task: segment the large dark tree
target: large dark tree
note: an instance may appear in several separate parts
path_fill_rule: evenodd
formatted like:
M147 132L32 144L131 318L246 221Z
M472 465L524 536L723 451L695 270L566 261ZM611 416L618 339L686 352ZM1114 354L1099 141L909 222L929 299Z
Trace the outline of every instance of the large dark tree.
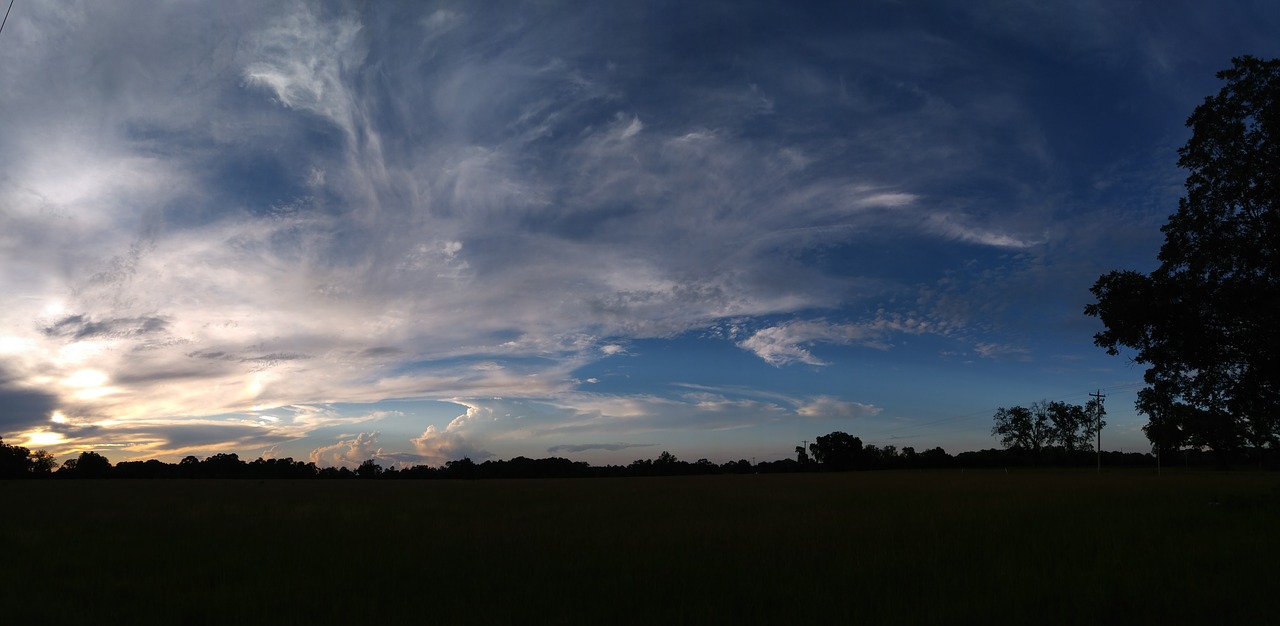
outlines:
M1018 405L1008 409L1000 407L994 415L994 423L991 434L998 438L1004 447L1027 452L1034 456L1038 456L1042 448L1050 442L1052 431L1047 412L1043 410L1033 410Z
M1187 122L1193 136L1179 151L1178 165L1188 170L1185 196L1162 230L1166 238L1158 256L1161 265L1149 275L1131 271L1114 271L1101 277L1091 289L1098 301L1085 307L1085 314L1100 318L1106 329L1095 336L1095 343L1115 355L1124 347L1134 351L1133 360L1146 366L1146 388L1139 396L1136 408L1152 420L1145 432L1157 447L1206 446L1227 456L1243 444L1276 447L1280 400L1280 338L1275 317L1280 310L1280 143L1280 61L1245 57L1233 59L1233 67L1218 74L1227 84L1196 109Z
M44 450L31 451L25 447L6 444L0 438L0 478L19 478L33 476L48 476L58 464L53 456Z
M1049 442L1069 453L1093 449L1096 436L1100 427L1105 425L1105 421L1101 420L1101 405L1094 399L1083 406L1057 401L1033 405L1032 410L1043 411L1048 417L1050 428Z
M28 473L30 465L29 458L29 450L24 447L6 444L0 438L0 478L16 478L23 477Z
M997 437L1005 448L1022 452L1033 460L1039 459L1043 449L1053 446L1069 454L1091 449L1098 428L1105 425L1100 412L1100 406L1093 400L1083 406L1057 401L1042 401L1031 404L1030 408L1019 406L998 409L993 418L992 436Z
M84 451L75 459L70 459L64 463L59 473L67 472L70 476L84 478L104 478L109 476L112 469L112 464L107 458L93 451Z
M813 460L820 464L824 470L839 471L860 468L865 465L866 459L862 440L841 431L837 431L818 437L810 446L810 450Z

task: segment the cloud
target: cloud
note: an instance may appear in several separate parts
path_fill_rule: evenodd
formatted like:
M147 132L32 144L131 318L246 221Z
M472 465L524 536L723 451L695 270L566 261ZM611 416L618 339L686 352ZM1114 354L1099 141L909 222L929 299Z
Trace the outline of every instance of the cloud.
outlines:
M1029 351L1027 348L1020 346L996 343L979 343L974 346L974 350L982 357L992 359L1006 359L1022 361L1030 360Z
M655 444L602 443L588 443L586 444L560 444L549 447L546 451L551 454L555 454L567 452L574 453L594 450L617 451L631 448L642 447L650 447Z
M705 392L684 393L675 398L653 394L615 394L569 391L538 399L474 398L453 400L468 407L467 413L452 421L445 434L465 435L467 441L484 441L494 449L516 444L524 446L534 443L551 446L564 445L567 439L587 442L641 435L652 438L655 433L682 433L747 429L756 425L787 419L788 409L777 402Z
M475 460L481 460L493 456L493 454L471 444L461 435L447 428L443 431L437 430L434 425L429 425L425 431L418 437L410 440L419 456L429 464L435 466L440 466L449 461L459 460L465 457Z
M830 396L817 396L796 408L796 413L805 417L819 419L855 419L875 416L880 413L883 409L868 404L846 401Z
M157 316L109 319L94 321L83 315L70 315L56 321L43 329L46 335L53 337L62 337L74 340L80 340L98 337L132 337L165 332L169 324L167 319Z
M291 437L246 420L219 420L200 418L168 421L140 419L119 422L87 420L58 412L52 419L23 433L28 438L47 439L50 444L42 446L57 456L75 455L84 450L110 451L109 458L114 461L144 459L165 455L175 458L188 455L203 456L221 452L235 452L243 455L244 451L268 448L287 442Z
M47 422L57 406L57 396L35 389L25 388L8 373L4 368L0 367L0 430L0 434L24 430Z
M247 83L268 89L282 106L319 115L343 129L349 137L354 138L354 110L357 104L352 100L347 81L365 55L357 39L361 29L359 21L349 14L330 21L323 20L308 6L298 2L291 12L278 18L252 36L247 51L253 60L243 70Z
M944 237L970 243L1002 248L1022 249L1037 245L1038 242L1019 238L1008 234L967 225L960 222L958 217L943 213L935 213L928 216L925 222L926 230Z
M828 364L813 355L807 346L819 343L829 343L845 345L854 344L881 349L887 348L884 338L890 328L884 323L866 325L848 324L832 324L822 321L796 321L760 329L747 338L739 342L739 346L754 353L770 364L777 366L798 362L816 366L823 366Z
M375 459L383 452L377 445L380 432L360 433L351 439L339 441L333 444L313 449L308 457L310 461L320 467L356 467L364 461L370 459Z

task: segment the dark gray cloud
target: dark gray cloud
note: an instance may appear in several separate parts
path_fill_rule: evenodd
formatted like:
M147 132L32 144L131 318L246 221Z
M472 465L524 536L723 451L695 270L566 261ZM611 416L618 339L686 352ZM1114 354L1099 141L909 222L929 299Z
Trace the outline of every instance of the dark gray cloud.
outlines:
M150 316L107 318L95 320L90 315L78 314L64 317L42 328L45 336L70 339L76 341L88 339L109 338L134 338L165 333L170 325L170 320L162 316Z
M286 361L305 360L311 358L309 355L293 353L277 352L248 356L221 350L204 350L187 353L190 358L247 363L259 365L274 365Z
M395 357L404 354L404 350L395 347L383 346L377 346L362 350L356 355L364 358L372 358Z
M58 399L55 395L35 389L24 388L15 379L13 375L0 365L0 436L19 432L43 424L48 424L50 416L58 405Z
M174 424L145 429L134 430L136 436L153 435L163 440L171 448L221 448L233 443L235 448L263 448L286 441L291 438L273 433L266 428L236 424Z

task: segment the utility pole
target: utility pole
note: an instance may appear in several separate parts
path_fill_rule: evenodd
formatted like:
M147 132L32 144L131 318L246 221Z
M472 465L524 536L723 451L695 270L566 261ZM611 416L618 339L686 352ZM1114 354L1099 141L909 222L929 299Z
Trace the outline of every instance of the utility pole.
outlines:
M1101 447L1100 438L1102 425L1101 418L1103 411L1103 402L1106 396L1099 391L1088 395L1093 397L1095 401L1095 411L1097 430L1097 472L1100 476L1101 460Z

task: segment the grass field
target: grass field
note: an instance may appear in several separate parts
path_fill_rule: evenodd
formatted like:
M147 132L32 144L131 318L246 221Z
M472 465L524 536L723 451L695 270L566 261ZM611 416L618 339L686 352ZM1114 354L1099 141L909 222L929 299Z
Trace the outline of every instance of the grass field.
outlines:
M1277 623L1280 574L1280 475L1263 473L1029 472L956 471L511 481L29 481L0 483L4 506L0 524L0 605L6 618L103 623L227 624L375 623L793 623L810 620L837 623Z

